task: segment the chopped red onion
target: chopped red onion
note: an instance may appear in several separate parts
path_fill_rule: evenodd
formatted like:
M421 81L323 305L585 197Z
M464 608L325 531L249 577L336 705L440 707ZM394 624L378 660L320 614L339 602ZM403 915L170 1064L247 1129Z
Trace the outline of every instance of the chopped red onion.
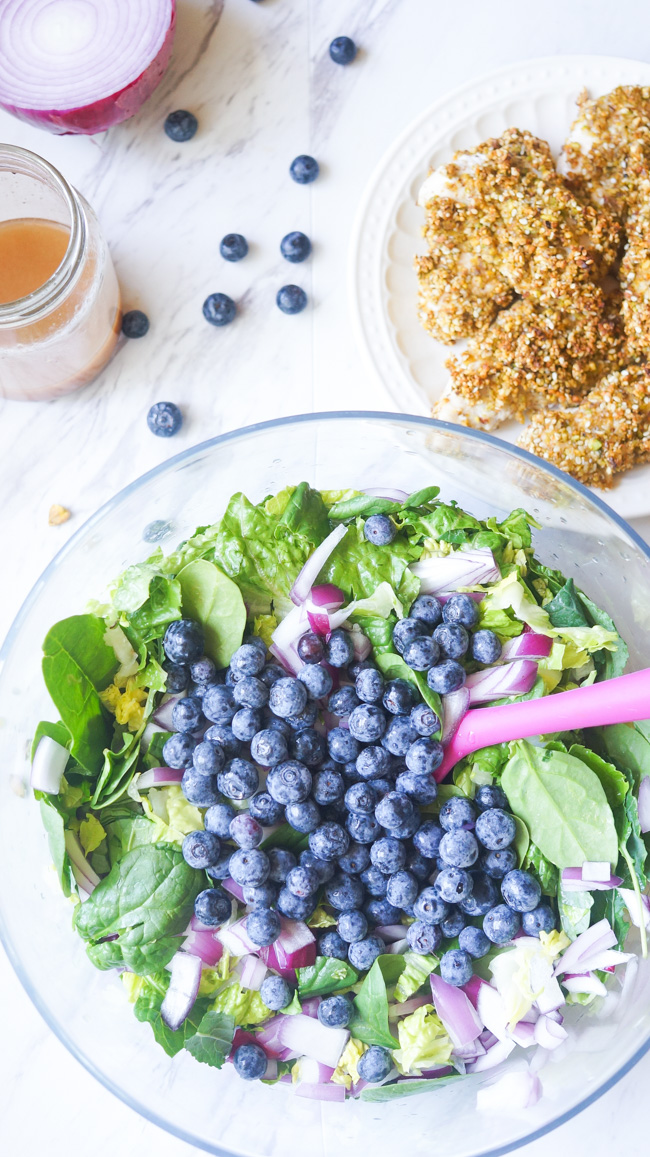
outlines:
M232 878L228 877L221 882L221 886L237 900L242 904L244 901L244 894L242 886L236 883Z
M501 576L492 552L488 547L464 550L456 550L447 555L433 557L410 564L411 572L421 580L421 593L437 594L451 594L463 587L469 587L498 581Z
M476 1060L467 1064L467 1072L470 1073L486 1071L502 1063L510 1054L516 1046L514 1040L508 1039L498 1040L494 1044L487 1048L483 1055L479 1055Z
M454 1046L463 1046L475 1041L484 1027L484 1023L481 1016L462 989L449 984L435 973L431 973L430 982L435 1009Z
M645 775L642 779L640 783L637 800L640 829L643 834L650 832L650 776Z
M607 991L602 981L591 972L577 974L565 974L562 979L562 984L569 993L592 994L599 996L605 996Z
M143 772L135 779L135 785L138 791L142 791L147 790L152 787L159 787L170 786L180 784L184 773L183 769L178 770L165 767L156 767Z
M166 731L173 731L172 718L172 712L176 703L187 695L187 690L176 694L165 694L157 708L153 711L152 718L157 724Z
M182 946L183 951L199 957L204 964L209 967L214 967L223 956L223 945L214 937L214 929L210 931L191 931L184 940Z
M561 957L555 969L554 976L558 976L568 972L573 973L585 970L585 962L590 956L615 946L618 940L607 919L602 919L577 937L567 948Z
M527 1021L521 1020L510 1029L510 1036L520 1047L527 1048L535 1044L535 1025Z
M546 983L536 999L535 1003L541 1015L550 1015L566 1003L564 995L560 986L556 978L552 976Z
M284 1020L289 1018L283 1015L278 1015L263 1024L256 1036L250 1039L260 1044L269 1055L278 1060L285 1060L294 1059L300 1055L296 1051L286 1047L281 1041L281 1027Z
M642 918L646 928L650 928L650 898L644 894L641 894L641 904L639 904L639 898L634 890L620 887L618 890L625 904L632 922L637 927L640 929Z
M330 618L327 610L315 611L308 609L307 616L310 628L316 634L328 641L331 634L330 622Z
M552 637L535 633L531 632L524 632L518 636L507 641L503 646L500 660L509 661L520 658L525 658L538 660L546 658L550 655L553 644Z
M309 596L309 602L313 608L324 608L327 610L336 610L343 606L345 599L344 592L339 588L333 584L320 584L312 587Z
M295 969L313 964L316 958L316 940L310 929L302 922L281 917L281 933L275 942L270 946L257 949L258 955L269 967L277 971L287 979L295 979Z
M329 1082L334 1074L334 1068L306 1056L301 1056L292 1070L297 1081L314 1085Z
M397 941L387 946L386 950L387 954L402 954L408 950L408 941L405 937L405 939Z
M503 999L499 992L489 984L485 984L480 987L478 994L476 1011L483 1024L498 1040L503 1041L508 1039L508 1019Z
M486 1050L477 1037L475 1040L464 1046L455 1046L453 1050L453 1055L455 1059L462 1060L468 1064L478 1059L478 1057L484 1055Z
M317 1017L318 1009L321 999L319 996L306 998L302 1003L302 1012L309 1017Z
M462 985L463 990L468 997L475 1008L477 1008L479 992L482 986L489 983L476 974L473 974L470 980L463 987Z
M443 699L443 720L442 741L443 745L449 742L455 733L460 723L470 706L470 693L466 686L445 695Z
M425 994L418 996L414 996L401 1003L391 1004L389 1011L389 1016L393 1019L398 1019L399 1017L409 1015L420 1007L430 1003L430 998Z
M621 878L611 874L610 864L607 864L607 880L594 879L590 880L584 877L584 867L573 867L562 869L561 877L563 889L568 892L590 892L596 890L607 890L619 887L622 882Z
M233 924L221 928L214 934L232 956L241 957L249 953L257 954L260 950L249 938L246 932L246 916Z
M535 1043L544 1048L549 1050L553 1050L559 1046L568 1036L566 1029L549 1016L540 1016L533 1029Z
M48 736L44 735L39 742L33 758L31 770L31 788L47 794L59 794L61 782L70 754L68 749Z
M64 844L74 872L75 867L82 880L86 882L83 886L88 895L100 882L100 878L91 866L85 856L78 835L67 829L64 834ZM75 872L75 880L78 877Z
M401 924L396 925L378 926L374 929L374 933L382 938L385 942L389 943L397 941L404 938L407 930L405 926Z
M531 690L537 676L537 663L528 659L518 659L506 664L489 667L468 676L465 685L469 692L471 705L488 702L494 699L526 694Z
M297 674L303 664L297 653L297 642L309 627L306 608L302 604L293 608L279 624L272 635L272 644L269 649L274 656L279 659L283 666L293 674Z
M353 647L355 661L360 662L364 661L370 654L372 650L372 644L368 638L356 623L351 632L349 632Z
M336 547L343 538L347 532L347 525L339 524L314 551L303 566L292 587L290 594L292 600L298 607L306 601L312 588L316 582L318 576Z
M161 1006L161 1019L172 1031L176 1031L185 1020L194 1005L199 987L201 975L202 963L199 957L179 950L172 959L170 984Z
M269 1059L267 1062L267 1067L263 1079L269 1081L278 1079L278 1062L274 1059Z
M539 1101L542 1091L540 1080L536 1073L526 1070L506 1072L495 1082L478 1090L476 1100L476 1109L495 1115L510 1114L514 1111L531 1108Z
M300 1056L307 1056L335 1069L350 1036L348 1029L336 1029L325 1026L319 1020L300 1014L280 1016L279 1039L284 1046L293 1050Z
M399 489L383 487L377 488L367 488L363 489L362 493L370 497L375 497L382 498L402 504L406 501L409 496L405 491Z
M581 874L583 880L593 882L609 882L611 874L611 868L608 861L585 861L582 865Z
M241 987L250 991L259 991L267 972L267 965L255 955L248 954L239 961L238 969Z

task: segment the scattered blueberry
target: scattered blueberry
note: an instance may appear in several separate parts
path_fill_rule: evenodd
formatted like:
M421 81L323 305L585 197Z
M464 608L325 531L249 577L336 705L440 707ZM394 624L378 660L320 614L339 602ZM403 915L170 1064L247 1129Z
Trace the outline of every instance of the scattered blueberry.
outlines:
M302 154L296 157L292 162L289 171L292 178L296 183L303 184L308 184L316 180L319 174L319 167L318 163L312 156Z
M386 718L384 712L374 704L362 703L349 714L348 723L350 734L360 742L374 744L381 738L386 728Z
M481 811L494 808L504 809L508 809L508 801L504 791L499 785L495 784L479 786L476 792L475 801Z
M230 872L232 879L242 887L249 885L256 887L262 885L269 876L269 860L266 853L258 849L251 850L239 850L233 853L230 860Z
M390 721L382 737L382 746L394 756L404 757L413 743L419 738L410 719L410 715L399 715Z
M231 233L223 237L220 243L220 253L223 258L230 262L236 262L241 260L247 256L248 252L248 244L246 239L243 235L236 233Z
M145 336L149 329L150 323L146 314L140 310L134 309L124 313L122 319L122 332L125 337L135 339Z
M280 678L284 677L285 673L283 668L276 664L267 664L259 674L260 679L264 682L266 686L270 687Z
M424 635L413 640L406 645L403 652L403 658L408 666L417 671L427 671L439 661L440 655L440 649L436 641L428 636Z
M408 769L416 775L421 776L431 776L442 762L444 754L442 744L437 740L427 737L418 737L411 745L406 753L405 760ZM426 799L419 802L431 802ZM412 727L412 721L409 716L409 721ZM434 790L433 800L436 793Z
M485 933L482 929L472 925L468 925L460 931L459 938L459 948L476 960L486 955L491 948L491 942Z
M380 825L377 821L374 816L356 813L350 813L346 820L346 829L353 841L365 844L371 844L378 839L382 830Z
M226 294L218 292L209 295L205 300L203 304L202 310L204 318L212 325L217 327L221 327L231 323L236 316L237 308L233 299Z
M307 304L307 295L302 288L293 284L289 284L280 288L276 295L276 303L278 307L284 314L291 315L297 314L303 311Z
M226 798L237 801L247 799L256 793L259 787L259 773L254 764L247 760L236 757L226 763L223 771L219 773L217 781L219 789Z
M521 917L523 930L527 935L532 936L539 937L540 932L550 933L555 927L555 917L549 905L542 903L535 908L524 912Z
M466 672L460 663L453 659L447 659L427 671L427 683L430 689L441 695L445 695L457 690L464 685L466 678Z
M474 827L476 819L476 810L472 802L463 796L452 796L441 808L439 819L441 826L447 831Z
M361 880L370 896L377 898L382 899L386 896L388 879L387 875L374 865L371 865L362 872L360 876Z
M175 110L166 117L164 124L164 130L167 136L172 140L179 143L185 142L193 138L197 131L198 127L198 122L196 117L190 112L186 110Z
M238 1075L245 1080L257 1080L263 1077L267 1068L267 1057L261 1046L253 1043L240 1045L233 1054L233 1065Z
M364 780L375 780L386 775L390 769L390 756L386 749L378 746L371 745L362 749L357 756L355 766L359 775Z
M311 773L304 765L294 760L285 760L273 767L269 772L267 778L267 790L274 800L284 805L305 801L310 794L312 783Z
M364 910L374 925L382 927L393 924L398 924L403 917L403 911L393 905L385 898L372 898L365 903Z
M377 796L375 791L369 783L359 782L350 786L345 794L345 803L346 807L350 812L362 814L374 814L375 807L377 803Z
M382 700L383 705L387 711L396 716L409 715L414 705L415 697L413 689L409 683L402 679L395 679L387 683Z
M305 234L299 231L292 231L283 237L280 246L280 250L283 257L288 261L292 263L300 263L307 259L311 253L312 247L310 240Z
M246 917L246 932L250 940L256 945L262 947L268 946L275 942L280 934L281 930L280 918L277 912L269 908L257 908Z
M223 847L218 859L215 863L206 869L206 873L211 879L218 880L224 880L230 877L230 860L232 853L232 846Z
M209 888L201 891L195 899L194 908L195 917L203 923L212 926L218 926L228 920L231 914L231 898L220 888Z
M457 593L450 596L442 608L442 614L443 622L447 624L458 624L470 631L477 625L479 618L479 609L477 603L468 593Z
M286 759L288 755L288 745L285 737L278 730L264 729L257 732L251 740L251 756L254 761L264 767L272 767Z
M291 988L286 980L280 976L274 975L265 977L260 987L260 996L264 1004L273 1011L280 1011L289 1005L291 1001L293 993Z
M256 819L246 812L240 812L233 817L230 826L230 837L241 849L248 850L258 847L264 836L262 825Z
M335 629L331 634L326 647L326 658L329 665L336 668L342 668L348 665L352 660L354 653L354 649L352 639L350 633L340 629Z
M340 771L335 766L328 768L322 768L313 777L312 792L315 802L322 805L333 803L343 798L345 787L345 783Z
M332 61L340 65L346 65L352 62L355 58L357 51L355 43L349 36L338 36L330 43L329 52Z
M359 743L349 730L342 728L333 728L328 733L327 738L328 748L330 756L335 762L343 764L356 760L359 753Z
M254 675L259 675L265 666L265 652L259 644L259 640L243 642L231 657L230 666L231 670L241 676Z
M348 953L348 958L353 967L361 971L365 971L370 968L379 955L383 954L385 950L384 942L377 936L370 936L349 946Z
M521 922L520 915L505 904L499 904L489 910L483 918L483 929L492 943L499 945L507 943L514 937L519 930Z
M413 619L419 620L431 629L440 624L442 620L442 605L434 595L424 594L416 598L410 608L409 617Z
M233 697L240 706L258 710L267 704L269 697L269 689L259 677L245 674L233 687Z
M502 649L500 641L495 633L488 629L477 630L471 637L470 644L470 655L474 660L483 664L491 664L496 662L501 655Z
M516 832L516 827L514 818L500 808L490 808L480 813L476 821L476 835L480 843L489 850L494 851L507 847L513 842Z
M157 402L149 410L147 416L147 425L152 433L160 437L170 437L176 434L181 428L183 419L181 411L175 403L169 402Z
M540 902L541 896L541 888L539 883L530 873L515 868L503 878L501 885L501 891L504 901L516 912L529 912L536 908Z
M407 853L406 863L405 866L416 878L421 883L427 881L431 875L432 865L417 849L414 848Z
M331 861L324 860L315 855L310 849L304 849L300 854L300 864L314 869L317 873L321 884L330 880L335 873L336 869L335 864Z
M396 528L394 524L388 516L384 514L375 514L367 518L364 525L364 536L368 542L376 546L385 546L390 544L394 540L396 533Z
M185 836L182 846L182 853L186 862L191 868L204 869L215 863L219 856L221 847L218 837L211 833L199 830L192 832Z
M449 905L441 899L434 887L429 886L421 891L414 904L414 914L418 920L431 924L441 924L447 917L449 913Z
M341 912L337 922L337 929L340 936L347 944L355 943L361 940L366 936L368 929L368 922L366 917L363 912L354 909Z
M321 765L326 757L327 745L323 736L312 727L306 727L297 732L293 737L290 746L292 757L310 768L315 768ZM344 788L341 780L341 795Z
M290 870L286 878L285 885L292 894L300 898L305 898L312 895L317 892L320 885L319 873L312 867L301 865L297 865Z
M471 958L468 952L458 949L451 949L444 953L440 961L440 974L442 979L453 986L460 987L468 983L473 974Z
M357 1070L361 1079L369 1083L377 1083L383 1081L391 1071L393 1063L389 1050L381 1046L371 1045L357 1061Z
M217 836L221 839L226 840L230 840L230 825L235 815L235 811L229 804L223 803L217 803L208 808L204 816L204 822L205 830Z
M226 759L233 758L240 754L241 749L241 745L232 732L232 729L226 724L217 724L210 727L206 732L204 736L204 740L208 741L219 747L223 750ZM205 705L203 704L204 715L205 713Z
M334 995L321 1000L318 1006L317 1014L319 1022L327 1027L338 1028L346 1028L352 1019L353 1011L352 1002L344 995Z

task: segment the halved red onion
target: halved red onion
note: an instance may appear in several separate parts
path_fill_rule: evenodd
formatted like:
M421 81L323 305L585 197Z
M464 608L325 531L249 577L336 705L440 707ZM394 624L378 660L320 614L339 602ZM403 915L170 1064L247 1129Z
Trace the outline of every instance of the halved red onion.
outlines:
M172 712L176 703L187 695L187 690L176 694L165 694L159 705L154 711L152 717L157 724L166 731L172 731Z
M242 904L244 901L243 887L236 883L232 878L228 877L221 882L221 886Z
M565 973L575 973L585 970L585 961L595 954L614 947L618 940L607 919L602 919L591 926L571 943L562 955L553 973L556 977Z
M45 734L40 740L36 749L32 763L30 780L32 789L48 794L59 794L61 782L70 754L68 749Z
M518 636L507 641L502 648L501 659L508 662L518 658L539 659L547 658L551 652L553 644L552 637L531 632L523 632Z
M468 676L465 685L469 692L471 705L485 703L494 699L527 694L531 689L537 676L537 663L527 659L518 659L503 665L490 667Z
M611 874L610 864L607 864L608 876L606 880L586 879L583 874L583 867L573 867L562 869L561 876L563 890L570 892L590 892L596 890L607 890L619 887L622 882L621 878Z
M199 957L204 964L209 967L214 967L223 956L223 945L214 937L214 929L210 931L191 931L186 937L182 944L182 951Z
M178 770L165 767L158 767L144 771L138 776L135 782L136 788L140 791L147 790L152 787L159 787L176 785L180 783L184 774L183 769Z
M500 571L491 550L487 547L464 550L456 550L447 555L433 557L410 564L411 571L421 582L421 593L437 594L451 594L462 588L498 581L501 577Z
M467 1063L467 1072L472 1073L484 1071L488 1070L502 1063L509 1056L516 1046L515 1041L510 1039L498 1040L488 1048L475 1061Z
M650 831L650 776L646 775L642 779L639 787L637 804L639 821L641 832L645 834Z
M457 690L446 694L443 700L442 741L443 745L448 743L455 733L460 723L470 706L470 693L465 685Z
M363 488L362 493L370 497L375 497L382 498L402 504L406 501L409 496L408 493L400 489L385 487L377 488Z
M21 119L58 134L101 132L135 114L159 84L171 57L175 20L175 0L86 0L81 4L76 0L6 0L0 7L0 105Z
M281 932L277 940L270 946L257 949L258 954L268 967L272 968L288 979L294 979L295 969L313 964L316 958L316 940L310 929L302 922L281 917Z
M527 1070L507 1072L492 1084L478 1088L476 1099L477 1110L495 1115L510 1114L514 1111L531 1108L539 1101L542 1091L540 1080L536 1073Z
M348 1029L337 1029L324 1026L319 1020L300 1014L280 1016L279 1037L282 1044L296 1052L300 1056L307 1056L335 1069L350 1036Z
M461 988L450 985L436 973L431 973L430 982L436 1012L455 1047L467 1045L476 1040L485 1025L481 1016Z
M553 1050L559 1046L568 1036L567 1030L561 1024L557 1022L549 1016L540 1016L533 1028L535 1043L544 1048L549 1050Z
M290 594L291 599L297 606L305 602L321 571L336 547L346 534L348 527L343 524L339 524L316 549L306 561L293 584Z
M172 958L170 984L161 1006L161 1019L172 1031L176 1031L185 1020L194 1005L198 992L201 976L202 962L199 956L180 951Z
M241 959L238 966L241 987L250 991L259 991L267 972L267 965L255 955L249 954Z

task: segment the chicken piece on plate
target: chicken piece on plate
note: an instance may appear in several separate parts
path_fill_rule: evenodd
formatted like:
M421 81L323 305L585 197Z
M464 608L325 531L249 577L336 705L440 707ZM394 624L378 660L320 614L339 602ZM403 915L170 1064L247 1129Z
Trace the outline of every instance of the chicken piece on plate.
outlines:
M639 190L650 173L650 87L634 86L620 86L609 93L592 100L585 89L577 101L579 112L564 146L561 162L571 188L597 206L612 212L623 223L636 203Z
M620 277L623 290L623 301L622 310L629 351L631 358L650 357L650 179L640 186L637 204L628 217L626 225L628 240L620 270Z
M575 409L535 414L519 440L519 445L569 473L584 484L608 489L613 483L614 475L637 464L650 461L650 366L640 365L609 373Z
M619 291L613 290L606 297L600 314L587 311L582 315L540 306L528 300L519 300L510 309L502 311L488 329L471 340L464 351L446 362L451 374L450 386L434 409L435 417L491 430L509 418L523 419L525 411L577 404L605 373L617 364L623 344Z

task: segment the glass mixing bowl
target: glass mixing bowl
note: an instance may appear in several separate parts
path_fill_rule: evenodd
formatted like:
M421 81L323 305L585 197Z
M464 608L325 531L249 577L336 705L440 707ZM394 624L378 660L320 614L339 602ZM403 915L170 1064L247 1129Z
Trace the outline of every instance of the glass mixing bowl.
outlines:
M467 1157L504 1152L540 1135L583 1108L620 1078L650 1048L650 961L643 961L622 999L609 1001L606 1018L582 1013L567 1045L552 1054L540 1074L545 1094L539 1104L522 1114L479 1115L475 1110L476 1088L495 1079L493 1070L427 1094L387 1104L322 1104L294 1096L290 1089L243 1083L229 1066L218 1072L183 1053L170 1060L155 1043L149 1027L136 1021L117 977L96 971L87 960L81 940L71 931L71 908L58 889L38 809L27 790L29 742L37 721L55 714L40 677L41 642L53 621L83 610L127 564L145 559L152 549L141 536L153 520L169 524L163 546L169 550L198 526L219 518L231 493L242 489L254 501L302 479L323 488L398 486L410 492L436 482L444 499L454 499L481 518L523 505L540 524L534 543L543 562L560 568L613 616L630 647L630 669L647 665L650 658L649 549L621 519L586 489L526 453L486 435L418 417L371 413L332 413L279 420L223 435L178 455L130 485L95 514L56 557L33 589L10 632L1 654L0 803L0 934L21 982L53 1031L91 1073L141 1114L185 1140L215 1154L260 1157L303 1157L303 1153L356 1157L363 1151L382 1157L424 1146L429 1135L438 1157ZM525 1065L524 1053L517 1048L507 1067Z

